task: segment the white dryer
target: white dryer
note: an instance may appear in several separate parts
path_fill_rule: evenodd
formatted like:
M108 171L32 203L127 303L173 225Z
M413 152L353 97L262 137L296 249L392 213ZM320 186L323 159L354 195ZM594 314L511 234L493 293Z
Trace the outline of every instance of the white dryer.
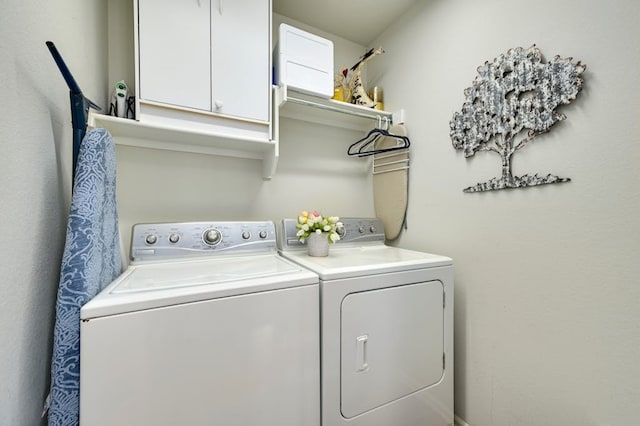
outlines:
M212 222L195 223L135 225L132 238L132 263L122 275L81 309L81 371L80 420L82 425L167 425L284 426L319 425L319 345L318 276L279 256L276 249L274 224L270 222Z
M279 240L281 255L318 274L320 278L321 320L321 410L323 426L425 426L452 425L454 421L453 400L453 264L450 258L385 245L383 225L378 219L343 219L344 228L338 230L342 239L330 247L329 257L310 257L296 238L295 220L284 219Z

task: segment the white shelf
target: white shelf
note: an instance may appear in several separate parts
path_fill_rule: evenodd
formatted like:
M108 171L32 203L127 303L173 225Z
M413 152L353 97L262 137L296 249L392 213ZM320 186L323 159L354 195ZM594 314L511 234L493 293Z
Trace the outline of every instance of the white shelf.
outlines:
M280 116L342 128L354 130L367 131L382 124L391 124L395 122L403 122L402 118L396 117L393 113L352 104L305 94L293 90L284 86L280 86L275 89L276 103L279 107ZM403 110L398 114L403 115Z
M107 129L114 138L116 144L136 147L213 155L262 160L263 164L263 178L270 179L275 173L278 156L278 144L274 141L268 141L215 133L176 126L143 123L135 120L121 118L100 114L90 109L88 120L88 125L92 127L101 127Z
M274 140L267 140L221 133L173 124L148 123L100 114L93 110L89 111L88 126L106 128L114 138L116 144L137 147L260 160L262 161L262 174L264 179L270 179L275 175L279 154L278 140L279 126L278 116L287 117L329 126L366 132L379 125L404 122L404 110L393 113L309 95L289 90L284 85L274 89Z

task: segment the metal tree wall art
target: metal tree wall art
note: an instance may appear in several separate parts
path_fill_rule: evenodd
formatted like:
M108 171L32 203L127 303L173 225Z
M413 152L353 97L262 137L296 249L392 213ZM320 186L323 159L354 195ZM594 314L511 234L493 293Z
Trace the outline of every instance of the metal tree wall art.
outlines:
M512 172L512 156L533 141L536 137L549 131L554 124L565 119L565 115L556 111L559 106L573 101L581 89L583 81L580 77L587 67L579 61L573 64L573 58L562 58L556 55L550 62L544 62L540 50L534 45L527 49L514 48L477 68L478 73L471 87L464 90L465 98L461 111L455 112L450 123L450 136L455 149L463 150L466 158L473 157L477 152L486 151L498 154L502 161L502 176L467 188L463 192L473 192L512 188L519 188L545 184L567 182L571 180L549 174L545 176L532 175L514 176Z

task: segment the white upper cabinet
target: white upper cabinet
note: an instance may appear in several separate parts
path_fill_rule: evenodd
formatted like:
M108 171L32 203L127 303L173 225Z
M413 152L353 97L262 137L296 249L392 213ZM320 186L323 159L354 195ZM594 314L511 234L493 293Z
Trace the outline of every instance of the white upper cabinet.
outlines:
M271 73L270 55L271 33L271 2L267 0L137 0L137 84L139 100L139 120L148 122L159 119L176 118L183 121L187 116L168 113L167 108L175 107L182 112L186 110L209 114L214 131L224 128L240 128L239 136L260 137L261 130L247 123L270 125ZM196 127L207 126L202 118L198 117ZM218 119L231 119L228 123ZM238 125L237 120L246 121Z
M88 120L88 126L108 128L117 144L156 149L262 160L263 178L268 179L274 175L279 154L278 142L272 121L271 50L271 0L134 0L132 9L129 0L109 0L109 30L114 48L109 49L109 60L118 79L131 64L135 80L135 120L113 117L90 110ZM133 11L133 52L122 45L128 39L117 32L122 30L120 21Z
M139 69L140 99L207 111L211 111L211 46L210 42L211 10L209 1L183 0L138 0Z

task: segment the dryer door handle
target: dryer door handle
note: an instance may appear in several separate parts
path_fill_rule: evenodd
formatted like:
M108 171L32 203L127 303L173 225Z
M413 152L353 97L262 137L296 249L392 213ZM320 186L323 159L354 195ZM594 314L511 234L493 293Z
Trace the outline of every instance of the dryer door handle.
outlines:
M356 372L363 372L368 370L367 355L367 349L368 335L363 335L356 338Z

